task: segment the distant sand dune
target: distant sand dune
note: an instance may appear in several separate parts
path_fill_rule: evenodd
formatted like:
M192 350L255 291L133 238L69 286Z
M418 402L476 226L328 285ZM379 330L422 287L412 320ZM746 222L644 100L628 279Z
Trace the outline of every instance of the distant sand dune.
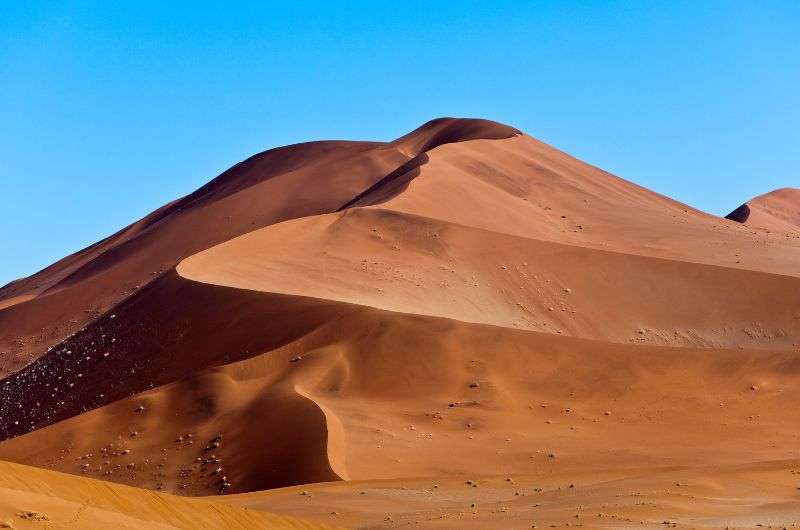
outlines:
M727 218L753 227L792 234L790 237L796 238L800 237L800 189L792 188L783 188L760 196L753 199L728 214Z

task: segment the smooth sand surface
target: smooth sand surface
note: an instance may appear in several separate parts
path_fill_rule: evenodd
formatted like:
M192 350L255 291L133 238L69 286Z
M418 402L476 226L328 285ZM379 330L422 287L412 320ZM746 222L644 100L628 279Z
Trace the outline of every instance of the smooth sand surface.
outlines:
M790 528L799 526L796 485L800 467L799 461L775 461L737 466L689 468L676 467L597 470L587 473L562 473L529 475L469 476L440 478L342 482L311 485L225 497L225 501L235 506L306 514L313 519L326 522L334 521L352 528L563 528L567 527L594 528Z
M231 506L223 503L178 497L81 477L77 477L0 461L0 528L36 528L163 529L179 528L210 529L226 528L247 529L255 528L308 530L334 528L333 525L313 523L295 518L270 514L260 510L251 510Z
M102 242L0 291L0 362L8 377L0 383L0 459L183 496L207 496L236 505L356 527L524 528L575 525L603 528L665 526L749 528L800 524L800 325L800 243L788 213L800 200L780 189L767 203L782 232L741 216L713 217L594 168L507 126L486 120L436 120L391 143L319 142L266 151L234 167L204 187Z

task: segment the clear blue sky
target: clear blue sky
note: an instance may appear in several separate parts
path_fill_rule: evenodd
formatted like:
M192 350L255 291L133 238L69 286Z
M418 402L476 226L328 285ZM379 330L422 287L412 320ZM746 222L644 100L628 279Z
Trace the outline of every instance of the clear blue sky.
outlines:
M511 124L595 165L709 212L723 215L751 196L779 187L800 184L800 1L577 2L303 2L149 2L0 1L0 284L27 274L109 234L173 198L186 194L239 160L269 147L315 139L391 139L436 116L484 117Z

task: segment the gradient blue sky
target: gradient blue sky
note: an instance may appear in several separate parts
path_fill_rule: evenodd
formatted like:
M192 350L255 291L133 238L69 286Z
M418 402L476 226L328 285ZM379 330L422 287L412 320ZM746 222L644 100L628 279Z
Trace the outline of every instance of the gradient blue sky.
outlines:
M723 215L753 195L800 182L800 1L579 2L340 2L43 2L0 2L0 284L30 273L113 232L168 201L191 191L240 159L270 147L315 139L393 139L435 116L484 117L511 124L578 157L638 183L712 213Z

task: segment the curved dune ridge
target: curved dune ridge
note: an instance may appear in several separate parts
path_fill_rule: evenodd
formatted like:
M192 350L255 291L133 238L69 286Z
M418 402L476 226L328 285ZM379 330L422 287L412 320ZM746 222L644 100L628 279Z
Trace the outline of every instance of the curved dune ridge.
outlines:
M689 526L743 525L748 511L725 511L730 503L712 500L714 491L735 503L738 487L754 491L754 476L783 476L750 505L769 504L770 524L789 524L791 511L782 507L796 497L782 473L792 476L799 458L795 425L800 425L800 240L753 223L755 204L767 204L788 224L792 193L750 202L751 215L712 217L581 162L508 126L485 120L437 119L392 142L313 142L266 151L238 164L198 190L100 242L0 291L0 459L185 496L230 496L274 489L285 491L232 497L232 504L305 515L324 522L369 527L396 525L393 510L406 513L406 522L422 526L481 527L530 523L526 495L543 494L549 525L573 522L575 507L604 499L605 509L638 487L660 492L643 504L618 510L619 516L661 525L671 505ZM556 492L562 481L592 484L590 497ZM705 485L686 495L666 491L669 480ZM702 510L688 505L697 495L708 495ZM616 527L612 516L598 526Z
M184 494L214 494L220 485L220 467L236 492L343 478L358 479L537 470L545 466L562 470L604 465L627 466L736 462L742 453L764 459L793 457L796 433L780 427L800 420L795 410L784 410L784 404L796 400L800 361L795 351L715 350L615 344L326 302L189 283L174 277L182 296L207 310L179 313L189 321L180 334L191 336L194 329L215 329L225 341L189 342L159 334L138 339L111 331L127 347L111 348L110 360L100 367L106 389L79 385L75 401L65 402L69 419L0 444L2 458ZM130 362L137 350L150 350L158 345L164 348L158 356L193 359L199 366L213 366L188 375L186 361L149 366ZM112 403L85 413L79 410L99 391L105 391ZM256 326L268 337L285 328L284 336L274 342L253 341ZM235 312L237 333L225 333L225 315ZM134 305L119 312L115 320L126 319L144 308ZM763 430L768 430L777 447L763 446ZM299 315L305 316L301 328L285 329ZM27 405L47 398L34 394L21 403ZM157 302L164 303L180 292L169 290ZM559 453L557 465L546 456L550 451ZM102 379L89 371L83 377L90 381ZM164 326L175 330L175 323L161 320ZM108 380L123 382L110 389ZM758 409L758 420L747 418Z
M3 354L0 374L13 371L28 363L43 350L57 343L123 300L189 255L246 232L284 220L334 211L379 180L417 156L445 142L459 142L483 137L500 138L518 133L515 129L485 120L460 120L446 118L429 122L416 131L391 143L335 141L311 142L266 151L237 164L198 190L159 209L115 234L64 259L27 278L13 282L0 289L0 350Z
M794 188L782 188L757 197L739 207L726 216L726 218L751 226L768 230L787 233L786 237L799 237L800 225L800 189Z
M181 261L176 270L185 278L218 285L359 304L405 313L444 317L463 321L619 342L725 347L786 348L800 345L796 316L800 311L800 279L758 272L598 250L498 233L426 217L380 209L354 209L340 213L293 220L250 233ZM776 314L775 306L787 309Z

